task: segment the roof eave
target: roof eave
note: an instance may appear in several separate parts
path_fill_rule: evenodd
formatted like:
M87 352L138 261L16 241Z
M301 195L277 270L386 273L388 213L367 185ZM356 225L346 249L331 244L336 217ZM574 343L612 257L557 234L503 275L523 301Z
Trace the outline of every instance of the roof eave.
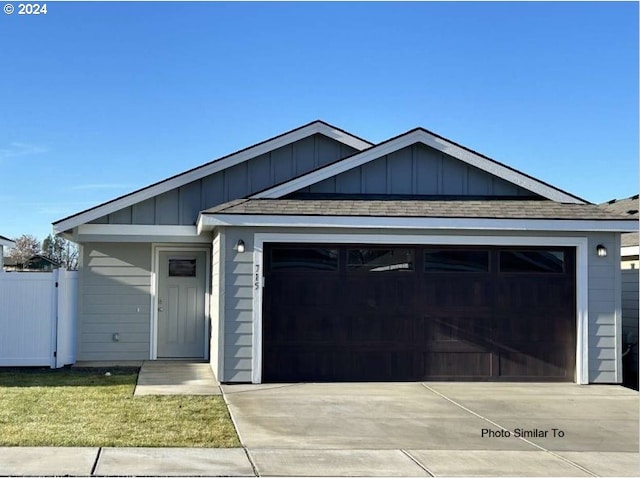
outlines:
M370 148L373 144L361 138L355 136L341 129L320 120L317 120L303 126L212 161L204 165L192 169L91 208L61 219L53 223L54 234L60 234L101 217L184 185L241 163L255 157L281 147L319 133L347 145L359 150Z
M601 232L628 232L639 231L637 222L625 220L579 219L502 218L454 217L399 217L377 216L272 215L230 214L213 214L201 213L198 219L197 227L198 235L206 231L210 231L219 226L264 227L344 228L407 229L418 229L441 230L449 229L468 230L548 231Z
M416 128L396 137L378 144L367 149L303 175L250 196L251 199L276 199L336 175L417 143L422 143L428 146L484 171L537 194L543 197L557 202L577 204L589 204L589 202L487 157L422 128Z
M15 242L11 240L3 238L0 238L0 246L11 248L15 247Z

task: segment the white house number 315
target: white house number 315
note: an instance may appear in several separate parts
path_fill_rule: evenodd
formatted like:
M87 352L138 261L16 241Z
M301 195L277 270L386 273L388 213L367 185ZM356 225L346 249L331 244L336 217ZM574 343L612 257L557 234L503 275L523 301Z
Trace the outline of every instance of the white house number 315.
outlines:
M254 285L254 289L257 290L259 289L260 285L260 265L256 263L255 268Z

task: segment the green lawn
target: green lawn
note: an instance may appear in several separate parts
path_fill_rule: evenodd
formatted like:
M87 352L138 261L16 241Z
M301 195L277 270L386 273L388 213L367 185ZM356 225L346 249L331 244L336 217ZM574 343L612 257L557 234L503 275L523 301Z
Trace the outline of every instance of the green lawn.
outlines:
M154 396L132 397L138 373L133 369L110 370L111 376L105 376L103 370L69 370L22 369L18 370L0 370L0 446L79 446L182 447L239 447L239 442L222 396Z

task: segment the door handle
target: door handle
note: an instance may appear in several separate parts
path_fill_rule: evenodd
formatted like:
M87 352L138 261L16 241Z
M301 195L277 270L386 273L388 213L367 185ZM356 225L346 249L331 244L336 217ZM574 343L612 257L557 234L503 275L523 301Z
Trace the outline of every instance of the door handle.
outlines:
M158 307L158 311L161 312L165 310L161 307Z

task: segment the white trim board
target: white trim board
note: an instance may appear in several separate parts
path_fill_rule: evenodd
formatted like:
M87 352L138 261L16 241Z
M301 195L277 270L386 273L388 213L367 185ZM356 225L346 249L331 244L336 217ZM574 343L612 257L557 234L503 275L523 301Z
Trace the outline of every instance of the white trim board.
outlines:
M640 253L640 247L638 246L624 246L619 250L621 250L621 254L622 256L626 256L639 255Z
M163 242L194 243L209 243L209 236L199 236L196 226L164 225L130 225L108 224L87 224L76 227L71 240L78 242L102 241L117 242Z
M271 215L209 214L201 214L198 219L197 234L211 230L217 226L287 227L314 227L395 229L399 228L440 230L445 229L475 230L479 229L513 231L598 231L619 232L630 231L637 228L637 224L624 220L608 220L520 219L464 218L385 217L343 216Z
M186 245L178 245L152 244L152 265L150 290L151 298L150 331L150 360L157 360L157 338L158 284L159 256L161 251L182 252L187 253L197 251L205 252L205 302L204 306L205 318L204 347L204 355L203 360L208 360L210 353L210 328L211 320L210 311L211 289L211 247Z
M504 180L514 184L548 199L564 203L585 204L582 200L563 191L473 152L422 129L417 129L339 161L253 195L250 199L271 198L279 198L321 181L380 158L394 152L417 143L422 143L463 162Z
M11 240L7 239L6 240L2 237L0 237L0 246L11 248L15 246L15 242Z
M576 366L575 379L577 384L589 384L588 359L588 237L521 237L499 236L458 236L448 235L438 236L424 235L350 234L299 234L277 233L254 233L253 271L255 275L253 285L253 326L252 383L261 383L262 377L262 302L263 280L263 252L265 243L322 243L345 244L412 244L506 246L563 246L576 248Z
M53 229L55 234L63 232L101 217L197 180L249 160L253 158L308 137L318 133L361 151L371 147L371 143L351 135L344 131L320 121L315 121L305 126L206 164L121 197L59 221L53 224Z

